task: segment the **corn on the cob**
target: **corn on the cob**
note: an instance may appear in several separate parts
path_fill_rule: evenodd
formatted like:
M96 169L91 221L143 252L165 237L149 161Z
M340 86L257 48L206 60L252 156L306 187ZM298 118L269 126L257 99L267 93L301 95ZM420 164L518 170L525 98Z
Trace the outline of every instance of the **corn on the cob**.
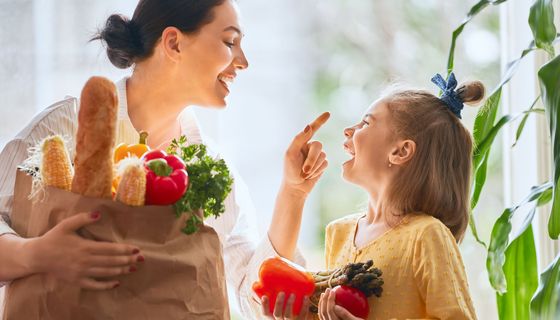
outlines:
M121 161L122 167L118 170L122 172L116 195L117 200L125 204L133 206L142 206L145 202L146 180L146 172L142 163L141 160L127 162L126 160Z
M73 175L73 171L69 156L63 140L59 135L47 137L43 142L41 148L42 152L41 169L41 178L44 186L51 186L69 191L71 187Z

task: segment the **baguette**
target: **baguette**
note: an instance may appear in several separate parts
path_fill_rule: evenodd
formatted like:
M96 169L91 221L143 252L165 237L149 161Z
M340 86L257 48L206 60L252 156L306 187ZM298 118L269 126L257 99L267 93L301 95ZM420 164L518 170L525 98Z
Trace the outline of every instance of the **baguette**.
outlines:
M86 196L102 198L112 198L113 165L112 156L112 150L115 144L117 114L118 110L118 99L114 83L104 77L92 77L87 82L82 91L80 101L80 109L78 115L78 126L76 142L76 150L74 162L75 172L72 184L72 192Z

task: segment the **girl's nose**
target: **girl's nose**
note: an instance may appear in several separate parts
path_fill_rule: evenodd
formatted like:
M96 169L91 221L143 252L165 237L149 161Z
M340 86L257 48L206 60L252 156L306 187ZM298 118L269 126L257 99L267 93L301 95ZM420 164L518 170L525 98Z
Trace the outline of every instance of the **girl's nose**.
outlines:
M344 133L345 137L349 138L352 137L352 136L354 132L354 128L350 127L351 128L346 128L344 129Z

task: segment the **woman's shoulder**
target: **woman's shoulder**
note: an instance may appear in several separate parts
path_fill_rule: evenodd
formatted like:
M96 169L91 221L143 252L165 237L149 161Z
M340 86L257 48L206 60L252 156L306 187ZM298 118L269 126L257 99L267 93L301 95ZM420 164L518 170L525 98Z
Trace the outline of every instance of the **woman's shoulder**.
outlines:
M64 99L56 102L36 114L23 130L20 131L15 138L27 141L31 143L35 143L45 137L54 134L66 135L72 137L77 127L77 115L78 103L76 98L68 96Z

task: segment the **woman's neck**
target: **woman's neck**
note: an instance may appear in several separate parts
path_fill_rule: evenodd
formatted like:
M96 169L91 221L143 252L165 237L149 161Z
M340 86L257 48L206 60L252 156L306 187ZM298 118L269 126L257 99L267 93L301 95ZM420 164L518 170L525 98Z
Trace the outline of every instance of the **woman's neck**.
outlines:
M162 74L157 71L149 73L149 78L143 71L135 70L133 74L127 81L126 85L128 113L131 123L137 131L143 130L148 132L149 136L148 143L150 147L157 148L163 143L177 136L180 132L180 126L178 118L181 111L188 105L179 99L174 88L167 86Z

